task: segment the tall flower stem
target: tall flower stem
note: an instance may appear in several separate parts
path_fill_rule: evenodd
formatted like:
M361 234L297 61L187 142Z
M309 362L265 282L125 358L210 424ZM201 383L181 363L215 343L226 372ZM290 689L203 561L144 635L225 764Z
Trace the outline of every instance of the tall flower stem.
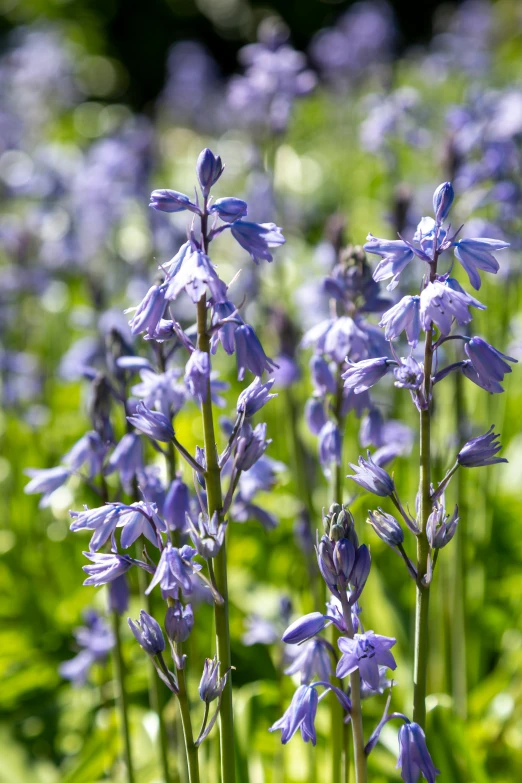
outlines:
M179 690L178 695L183 731L190 783L200 783L199 769L198 750L194 741L187 690L185 673L185 669L178 669L177 673ZM178 644L178 654L181 658L182 653Z
M350 674L351 700L352 705L351 710L351 721L354 751L354 756L355 778L356 783L367 783L367 757L365 753L365 745L363 728L361 698L361 685L359 669L358 669ZM345 591L340 592L343 615L344 622L348 631L347 635L353 639L354 633L350 605Z
M202 403L202 411L206 465L205 478L209 519L216 511L221 519L223 515L223 506L221 482L213 418L213 413L209 379L206 398ZM221 672L231 670L227 566L225 541L214 560L214 567L216 586L223 599L222 605L214 604L216 632L217 655L221 665ZM222 696L220 712L220 735L221 779L222 783L235 783L235 749L232 696L232 678L230 672ZM200 351L210 353L210 340L207 328L207 305L205 294L197 304L197 346ZM207 225L208 217L206 199L200 224L204 251L208 253Z
M134 783L135 779L134 770L132 760L130 729L128 710L128 700L125 682L125 670L122 651L122 646L120 628L120 618L118 612L114 610L112 612L112 619L113 631L115 639L114 656L115 670L118 687L118 698L121 720L121 725L124 747L124 753L127 775L127 783Z

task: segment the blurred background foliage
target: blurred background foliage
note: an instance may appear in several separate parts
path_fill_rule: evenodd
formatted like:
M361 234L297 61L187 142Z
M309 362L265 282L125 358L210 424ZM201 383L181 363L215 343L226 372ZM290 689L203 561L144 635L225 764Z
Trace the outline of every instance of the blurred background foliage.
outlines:
M447 148L460 125L447 119L459 109L497 122L497 137L515 147L499 147L507 181L520 188L520 140L522 133L522 13L518 0L464 4L461 9L427 1L413 14L396 1L388 55L332 81L309 52L315 34L345 13L348 3L224 0L155 0L148 3L86 0L1 0L0 197L2 373L0 536L0 782L83 783L122 779L111 663L94 667L87 684L73 689L58 673L58 665L75 654L74 632L87 606L105 607L104 592L81 587L84 541L68 532L68 509L97 501L76 481L55 493L50 509L38 509L36 497L24 495L25 467L52 467L89 427L87 388L78 371L79 339L87 350L115 323L124 328L123 309L139 300L158 264L175 253L186 222L147 214L149 190L167 186L191 193L196 156L205 145L220 153L228 167L219 195L251 195L253 212L265 169L273 173L277 224L283 226L288 243L258 277L258 297L248 302L249 319L260 328L268 355L281 352L275 309L286 310L299 335L321 318L320 279L330 269L325 227L334 212L345 217L349 241L362 244L368 232L391 237L402 192L417 220L430 207L432 189L452 173ZM456 584L456 547L444 551L435 582L431 634L430 749L445 781L512 783L522 767L522 547L520 533L522 466L519 371L515 369L502 396L489 397L476 387L464 388L464 408L458 410L453 386L441 387L435 422L436 459L441 473L450 463L462 409L477 433L496 423L509 465L467 472L459 491L463 523L459 532L465 567L463 584ZM247 619L253 613L277 622L281 597L292 598L295 615L312 609L307 566L294 529L303 501L295 476L289 410L297 410L299 434L311 456L317 447L301 416L310 390L306 352L298 351L303 380L266 408L271 456L288 466L275 489L259 502L281 519L278 529L267 532L255 522L233 526L229 552L235 695L242 781L324 780L329 712L318 711L319 743L314 755L297 737L285 749L267 729L289 703L294 685L281 675L281 646L243 645ZM238 70L237 51L256 36L257 24L274 12L286 20L294 46L309 53L309 64L320 72L317 89L296 103L284 133L241 122L241 112L228 118L227 81ZM497 182L493 173L475 181L461 173L455 220L504 221L513 246L498 277L485 282L479 297L489 308L476 316L477 332L512 355L522 357L519 201L507 216L486 196ZM352 505L362 539L371 545L374 565L364 596L365 626L397 637L398 672L393 704L409 712L413 591L396 556L363 525L370 498L359 496ZM133 734L140 782L160 781L154 715L149 711L146 660L129 633L125 633ZM211 610L202 605L189 646L193 694L212 625ZM385 730L371 761L373 783L395 780L395 732ZM416 442L411 457L397 458L393 467L401 495L414 502L417 478ZM387 414L416 426L410 402L390 386L378 398ZM191 451L202 438L198 410L192 405L177 420L177 435ZM232 274L241 265L248 280L252 263L229 244L218 248L217 262ZM328 485L314 463L309 478L315 509L330 504ZM343 466L359 456L358 421L349 417ZM231 385L226 408L233 408L239 387L231 364L218 357L217 366ZM208 780L213 779L215 744L211 740L203 748ZM368 728L379 719L380 700L367 704ZM174 49L173 43L200 40L207 49ZM173 705L168 705L173 747L179 742ZM483 160L484 148L470 144L470 160ZM465 617L459 617L456 592L464 590ZM140 611L136 584L130 614ZM464 654L466 681L458 664Z

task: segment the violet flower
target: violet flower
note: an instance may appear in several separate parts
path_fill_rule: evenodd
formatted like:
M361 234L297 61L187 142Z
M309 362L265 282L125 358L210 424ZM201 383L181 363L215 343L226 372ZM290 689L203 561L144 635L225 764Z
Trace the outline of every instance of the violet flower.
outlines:
M144 469L142 440L137 433L131 432L124 435L112 453L104 469L104 475L109 475L117 471L125 490L130 493L133 486L134 478Z
M251 256L257 265L262 259L270 262L274 259L268 248L276 247L284 244L286 240L282 234L282 230L273 223L268 223L258 224L242 220L238 220L231 225L231 230L232 234L236 240Z
M501 448L501 444L497 441L500 435L493 432L494 426L493 424L488 431L484 434L468 441L461 449L457 457L458 464L464 467L479 467L486 466L508 461L504 458L496 457Z
M243 380L245 373L247 369L255 376L261 377L265 371L269 372L275 367L275 363L271 359L267 357L257 336L251 326L247 324L243 324L235 330L235 335L236 352L238 371L238 380Z
M393 516L384 512L380 507L377 511L368 511L369 515L367 521L381 539L391 547L395 547L404 542L404 534L402 528Z
M82 583L86 586L100 586L115 580L131 568L133 564L139 563L126 555L86 552L82 553L93 563L82 567L89 577Z
M24 494L38 494L43 493L38 506L42 508L49 506L53 493L63 485L71 475L71 471L67 468L59 466L54 468L42 469L26 469L24 473L32 479L24 488Z
M401 768L401 777L405 783L416 783L422 773L428 783L435 783L436 776L441 773L434 765L426 745L426 740L424 732L418 724L414 723L408 723L401 726L399 733L399 755L397 764L397 768Z
M368 450L366 460L360 455L357 466L350 462L350 467L355 471L355 475L347 476L353 480L368 491L379 496L384 497L392 495L395 490L394 481L384 469L375 464Z
M136 407L134 415L126 417L128 421L139 430L154 440L162 442L170 442L174 437L174 431L170 420L162 413L148 409L143 402L139 402Z
M301 684L310 684L315 674L320 680L328 682L332 673L331 656L331 652L325 640L318 638L306 642L299 653L288 667L284 671L285 674L290 676L298 673L301 675Z
M269 393L274 383L273 378L263 384L260 377L256 377L252 383L239 394L236 409L238 414L244 413L246 418L250 418L256 413L263 408L266 403L270 400L277 397L278 395Z
M305 742L311 741L315 747L316 741L316 733L314 723L319 697L314 687L309 685L301 685L296 691L288 708L283 716L270 727L269 731L282 730L281 740L282 744L286 744L294 735L298 728L301 730L302 737Z
M433 208L437 224L441 225L449 214L455 195L451 182L444 182L438 186L433 195Z
M342 441L339 427L332 421L327 421L319 433L319 459L321 464L326 471L329 471L331 464L341 465L341 457Z
M420 317L421 325L424 331L430 331L433 322L444 336L449 335L454 318L459 325L464 325L470 322L472 318L468 310L469 305L481 309L487 309L480 302L467 294L459 287L452 286L453 281L449 279L444 281L440 280L430 281L420 294Z
M224 168L220 156L214 156L210 149L206 148L199 155L196 165L196 172L204 198L208 196L211 188L217 181L223 172Z
M153 617L143 610L140 610L140 619L136 623L130 618L128 618L128 624L134 636L140 645L148 655L153 656L157 655L165 650L165 642L161 628L158 623Z
M199 571L203 567L199 564L190 562L196 554L196 549L186 545L178 549L168 542L163 550L153 578L145 592L147 596L158 583L163 591L175 591L179 589L188 596L192 591L192 583L191 578L194 571Z
M132 335L136 335L142 332L146 331L149 336L153 335L163 315L165 309L166 289L166 285L158 286L153 284L148 291L141 303L137 307L125 309L124 313L135 312L129 323Z
M327 621L325 617L320 612L312 612L300 618L292 623L285 631L281 640L287 644L298 644L316 635L325 628Z
M420 328L420 296L408 296L404 297L395 305L382 315L379 326L385 329L385 339L388 341L395 339L405 330L408 342L412 347L416 347L419 338Z
M208 353L195 349L191 354L186 366L184 379L192 395L199 398L202 402L206 401L208 392L210 377L210 358Z
M210 208L210 213L217 214L220 219L228 223L232 223L239 219L244 218L247 214L247 203L239 198L231 197L217 199Z
M352 390L357 394L368 390L386 375L390 367L394 363L386 357L380 357L376 358L367 359L354 363L349 363L348 369L342 374L345 388Z
M366 252L380 256L383 260L379 262L373 273L373 279L377 282L393 278L387 287L388 290L392 290L398 285L400 274L405 268L414 258L414 253L406 243L402 240L393 240L379 239L375 237L370 233L367 237L368 240L364 246Z
M184 606L179 600L175 600L168 608L165 620L165 628L168 638L175 643L182 643L187 640L194 626L194 616L191 604Z
M471 284L478 291L481 286L481 279L477 269L494 274L499 270L499 264L491 252L493 250L500 250L509 247L509 243L500 240L485 238L480 238L472 239L466 238L458 241L455 245L454 254L467 273Z
M513 372L511 368L507 362L517 363L517 360L502 353L496 349L484 340L479 337L472 337L470 340L465 342L464 350L470 360L477 375L487 383L492 381L497 382L503 381L505 374Z
M395 659L389 650L397 641L393 638L378 635L371 631L360 634L355 634L354 638L342 637L337 642L342 654L336 668L336 676L342 678L359 669L361 679L373 689L378 690L380 679L379 666L385 666L395 671L396 666Z
M191 202L188 196L175 190L165 189L154 190L151 194L149 206L159 211L173 213L188 210L199 214L200 210L195 204Z

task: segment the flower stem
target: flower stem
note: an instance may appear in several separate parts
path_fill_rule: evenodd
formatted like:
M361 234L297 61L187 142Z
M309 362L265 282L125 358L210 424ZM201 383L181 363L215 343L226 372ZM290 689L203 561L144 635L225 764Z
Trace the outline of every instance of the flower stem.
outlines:
M121 720L121 727L124 745L124 752L127 774L127 783L134 783L135 779L132 760L130 730L128 714L128 701L125 683L125 677L120 628L120 618L118 612L113 609L112 614L113 633L115 638L114 659L116 678L118 685L118 698Z
M209 381L206 398L202 405L202 409L206 463L205 478L209 519L216 511L222 519L223 509L221 482L213 419L213 414ZM214 570L216 586L223 599L223 605L214 604L216 630L217 652L222 672L230 669L231 665L226 548L226 540L214 560ZM220 731L221 779L222 783L235 783L235 755L231 674L229 674L223 693L220 711ZM210 343L207 328L207 312L206 297L203 295L197 306L198 349L209 353Z
M179 690L178 695L183 731L190 783L200 783L199 770L198 749L194 741L186 683L185 673L185 669L177 669L178 686ZM182 657L182 652L179 645L177 645L178 656Z
M365 753L365 746L362 717L360 673L358 669L350 674L351 698L352 707L351 710L351 719L354 753L355 779L356 783L366 783L367 779L367 757ZM343 612L343 616L344 622L348 630L348 637L353 638L354 632L349 602L345 591L341 591L340 595Z

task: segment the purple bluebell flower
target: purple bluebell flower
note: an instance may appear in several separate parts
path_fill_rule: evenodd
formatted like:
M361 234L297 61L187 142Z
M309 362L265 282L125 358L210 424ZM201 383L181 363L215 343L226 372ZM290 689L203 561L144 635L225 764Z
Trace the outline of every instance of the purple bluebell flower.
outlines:
M368 578L371 566L371 557L370 552L367 546L363 544L357 548L356 552L355 561L349 580L353 588L349 598L350 605L354 605L360 596Z
M420 294L420 315L421 325L424 331L430 331L433 322L438 328L443 336L447 336L451 330L453 319L460 325L468 324L471 320L471 316L468 310L469 305L485 310L485 306L464 292L453 287L450 281L435 280L427 285Z
M425 734L421 727L415 723L407 723L402 725L399 731L399 755L397 764L397 768L401 768L401 777L405 783L417 783L421 773L428 783L435 783L436 776L441 773L434 765L427 748Z
M228 223L232 223L246 216L248 210L248 206L246 202L238 198L232 197L224 197L216 200L210 208L210 212L218 215L220 219Z
M324 336L323 352L338 364L344 362L347 356L354 361L358 361L368 356L369 341L369 334L366 328L362 329L353 319L348 316L341 316L335 320Z
M199 694L202 701L208 704L220 696L226 683L227 676L226 674L221 678L219 678L219 671L220 663L215 655L213 659L208 658L205 660L203 672L199 686Z
M167 492L162 511L162 515L171 530L185 531L186 527L186 516L190 511L190 495L188 487L179 476L171 484Z
M333 559L334 545L327 535L323 535L316 546L316 550L318 566L322 576L328 588L335 596L339 596L338 583L338 574Z
M270 372L275 365L273 361L267 357L257 336L251 326L247 324L243 324L235 330L236 353L238 370L238 380L243 380L245 373L247 369L255 376L261 377L265 371Z
M281 740L282 744L286 744L293 736L299 727L301 731L302 737L305 742L311 741L315 747L316 741L316 733L314 723L318 702L318 695L314 687L307 685L301 685L296 691L288 708L282 718L277 721L270 727L269 731L282 730Z
M220 522L217 512L214 513L209 521L208 515L201 513L198 516L198 523L197 527L191 524L191 539L199 555L206 560L216 557L224 542L227 525L226 522Z
M282 233L282 230L273 223L264 223L260 224L242 220L238 220L231 225L231 230L232 234L236 240L251 256L257 265L262 259L270 262L274 259L268 248L280 246L286 241Z
M224 168L220 156L216 156L206 147L200 154L197 160L196 169L198 179L203 195L207 198L212 187L218 180L223 172Z
M271 441L266 439L267 423L260 423L254 428L246 421L242 426L235 450L235 463L238 470L247 471L260 459Z
M503 381L505 374L513 372L511 368L507 362L517 363L517 360L502 353L496 349L484 340L479 337L472 337L470 340L465 342L464 350L470 360L477 375L487 383L493 381L499 382Z
M288 675L293 675L299 673L301 676L301 684L309 684L315 675L322 681L329 681L332 672L331 659L331 653L324 639L312 639L304 644L301 650L296 656L290 665L286 668L284 673Z
M450 211L455 195L451 182L444 182L438 186L433 195L433 207L437 224L440 225L444 222Z
M285 470L285 465L278 461L272 459L263 454L249 470L242 473L239 484L240 493L242 500L247 502L251 501L256 494L261 491L270 491L276 485L279 473Z
M213 304L212 311L212 325L214 328L211 339L211 353L215 354L220 342L227 355L233 355L235 348L235 332L237 327L244 322L236 311L236 306L231 302L227 300L223 302ZM217 324L221 322L220 326L216 329ZM230 318L229 322L224 320Z
M497 440L501 435L493 433L494 425L492 425L488 431L484 434L468 441L461 449L457 457L458 464L464 467L480 467L508 461L504 458L496 457L501 448L501 444Z
M82 583L87 586L100 586L108 583L118 578L138 562L126 555L86 552L82 553L93 563L82 567L89 577Z
M112 631L104 619L93 610L85 612L85 626L75 629L74 633L80 652L73 659L63 662L59 667L59 672L62 677L69 680L76 686L82 685L86 682L90 668L94 663L105 661L115 642Z
M329 470L332 464L341 465L341 458L342 440L339 428L333 421L327 421L319 433L319 459L324 470Z
M336 382L329 365L323 357L315 354L310 358L310 369L312 381L313 384L319 394L323 395L327 393L334 394L336 390Z
M504 393L504 389L501 384L493 378L478 374L471 361L467 360L455 365L451 365L438 373L435 380L439 381L442 380L446 373L451 371L451 369L459 369L466 378L481 388L492 394Z
M390 341L397 338L405 330L408 342L413 347L417 346L420 330L420 296L408 296L404 297L395 305L382 315L379 326L385 329L385 336L386 340Z
M350 462L350 467L355 471L355 475L347 477L353 480L368 491L379 496L384 497L392 495L395 491L394 481L384 469L375 464L368 450L366 461L362 456L359 457L357 466Z
M379 262L373 273L373 279L378 282L392 278L386 289L392 290L398 285L400 274L405 268L414 258L414 253L406 243L402 240L389 240L376 238L370 233L367 238L367 243L363 246L366 252L380 256L383 260Z
M153 284L148 291L141 303L136 308L128 308L124 313L135 312L129 323L132 335L136 335L146 331L149 336L153 335L163 315L165 309L166 291L166 285L157 286Z
M348 538L342 538L336 541L333 552L333 561L336 572L338 576L338 584L345 590L347 585L351 580L352 575L357 558L356 550L354 544ZM333 527L330 531L330 536L333 537L334 533Z
M185 375L185 381L192 395L199 398L202 402L206 402L209 387L210 377L210 358L208 353L195 348L186 364Z
M379 357L377 358L367 359L354 363L349 363L348 369L342 374L345 388L352 390L357 394L368 390L380 380L381 380L388 371L393 362L385 357Z
M369 511L367 522L372 526L374 530L381 539L390 546L394 547L404 542L404 534L402 528L393 516L384 512L380 507L377 511Z
M190 199L187 195L170 189L158 189L151 193L149 206L159 211L170 213L180 212L187 210L199 214L200 210Z
M70 450L63 458L62 462L73 471L79 470L83 465L87 465L87 475L90 480L101 472L104 458L107 450L107 446L98 433L94 431L90 431L85 434Z
M354 638L342 637L338 640L338 645L342 655L337 665L336 676L342 678L359 669L361 679L374 689L378 689L380 678L379 665L386 666L393 670L397 667L393 656L389 650L397 641L393 638L378 635L371 631L360 634L355 634Z
M324 629L327 623L326 619L320 612L312 612L300 618L292 623L285 631L281 640L287 644L298 644L314 636Z
M499 268L499 263L493 255L491 251L500 250L509 247L509 243L497 239L481 238L472 239L466 238L458 241L455 245L454 254L467 273L471 284L478 291L481 286L481 279L477 269L494 274L496 274Z
M249 418L262 409L269 400L277 397L278 395L269 393L274 383L273 378L263 384L260 377L256 377L252 383L239 394L236 408L238 415L244 411L246 418Z
M157 621L153 617L143 610L140 610L140 619L136 623L130 618L128 618L128 624L134 636L140 645L148 655L154 656L165 650L165 642L161 628Z
M208 289L216 302L224 301L226 287L219 278L210 258L200 249L190 249L183 258L181 264L175 273L170 272L166 281L165 299L174 301L183 289L196 305Z
M127 506L119 509L117 527L123 527L120 541L121 547L125 549L131 546L138 539L140 535L144 535L155 547L158 547L158 531L166 532L166 526L163 520L158 516L156 508L148 503L143 501L139 501Z
M457 505L451 517L446 513L444 505L439 502L433 509L427 520L426 533L431 547L437 549L442 548L448 544L455 534L459 518Z
M178 600L174 600L172 604L168 608L165 620L165 628L168 638L175 643L182 643L187 640L194 626L194 616L191 604L184 605Z
M131 492L135 477L144 469L143 456L143 447L141 438L135 433L126 433L117 445L110 457L104 469L104 475L109 475L116 471L118 472L123 486L126 492Z
M108 588L109 588L108 605L110 611L114 611L121 615L128 610L130 592L126 576L123 573L123 575L114 580L109 583Z
M24 488L24 494L42 494L39 504L39 508L44 508L50 505L53 493L63 485L71 475L71 471L65 467L59 466L54 468L42 469L26 469L24 473L32 479Z
M145 367L140 372L140 382L131 387L132 394L142 398L148 408L155 408L168 417L179 412L183 406L186 398L186 390L182 383L178 382L181 372L178 368L170 369L160 375Z
M178 549L168 542L163 550L153 578L145 592L147 596L158 583L163 591L171 591L180 589L185 594L189 595L192 591L192 584L191 577L194 571L201 570L202 566L191 562L196 553L196 549L186 545Z
M98 508L90 509L86 508L82 512L70 511L69 513L73 521L70 526L71 531L75 532L79 530L90 530L94 531L89 546L91 552L95 552L105 544L108 539L115 531L118 521L121 508L119 504L107 504Z
M139 402L136 407L135 413L131 416L127 416L127 420L137 429L145 434L154 440L162 442L171 442L174 436L174 431L170 420L162 413L148 409L143 402Z
M327 422L327 418L325 408L324 401L316 397L312 397L306 401L304 415L308 428L313 435L318 435Z
M417 361L412 355L401 359L399 366L394 368L395 383L393 384L398 388L406 388L413 392L419 392L424 382L424 372L423 365Z

